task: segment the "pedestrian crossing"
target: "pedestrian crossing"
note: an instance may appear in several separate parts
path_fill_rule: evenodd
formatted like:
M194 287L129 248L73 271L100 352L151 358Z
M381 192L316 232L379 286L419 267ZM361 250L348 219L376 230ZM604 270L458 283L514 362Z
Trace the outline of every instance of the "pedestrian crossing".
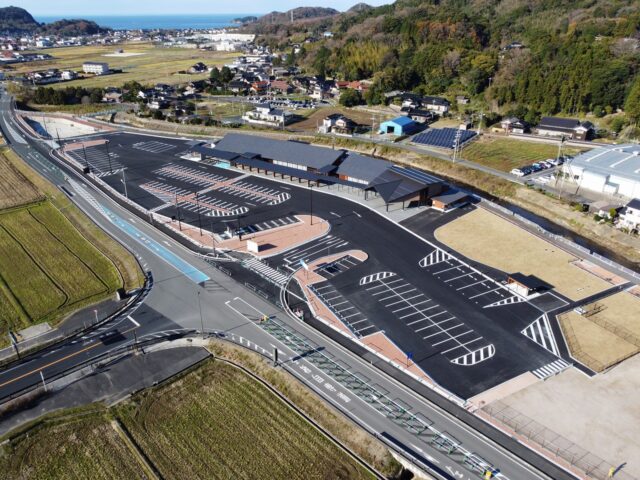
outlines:
M271 206L281 204L291 197L289 193L284 192L274 189L257 185L243 181L236 181L238 182L228 183L219 187L215 187L215 190L258 203L266 204Z
M559 351L547 316L546 314L541 316L520 332L531 340L557 356L559 356Z
M264 263L256 258L252 257L242 262L243 266L256 272L262 277L278 286L283 287L289 278L284 274Z
M571 364L562 359L557 360L537 369L531 372L538 378L544 380L559 373L560 373L571 366Z
M144 151L151 153L162 153L176 148L176 146L164 142L156 141L147 141L143 142L139 142L132 145L132 148L139 150Z

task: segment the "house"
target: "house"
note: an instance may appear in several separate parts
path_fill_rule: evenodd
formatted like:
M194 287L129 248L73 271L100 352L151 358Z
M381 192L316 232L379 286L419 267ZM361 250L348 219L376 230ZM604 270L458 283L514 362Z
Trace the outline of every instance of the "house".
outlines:
M503 119L500 124L501 125L501 129L507 133L523 134L529 132L529 127L528 123L516 117L508 117L510 118Z
M104 75L110 73L109 64L102 62L84 62L83 65L83 72L89 74L100 75Z
M194 74L203 73L208 71L208 67L203 63L202 62L198 62L190 67L188 71L190 74Z
M250 85L249 83L243 80L232 80L228 85L229 90L235 93L239 93L243 94L248 92Z
M61 72L60 77L61 79L65 81L69 80L73 80L77 78L77 72L70 70L65 70Z
M286 94L290 93L292 89L291 85L287 82L283 80L274 80L270 82L270 88L272 92L280 94Z
M605 200L601 201L597 201L590 205L590 210L595 214L602 218L608 219L612 219L611 213L613 209L617 214L622 208L620 205L611 203Z
M123 95L120 92L116 91L107 91L103 96L102 102L106 103L121 103Z
M437 115L431 111L419 109L410 109L406 110L405 114L410 118L417 123L422 124L426 124L432 122L436 119Z
M469 104L470 100L469 98L463 95L458 95L457 97L456 95L456 100L457 104L461 105L465 105Z
M352 136L357 126L355 122L341 114L337 113L328 116L323 119L322 125L319 126L318 131L325 134L333 133L339 135L347 135Z
M326 38L331 38L333 37L333 33L330 31L326 31L323 33L323 37Z
M251 84L250 91L250 92L256 95L261 95L267 93L269 86L270 85L268 81L255 81Z
M272 108L269 103L263 103L254 105L254 110L246 112L242 117L243 120L249 123L266 125L278 127L286 125L291 122L293 118L293 114L285 110Z
M412 134L417 128L417 124L410 118L405 116L402 116L380 123L379 134L391 134L399 136Z
M450 106L450 102L445 98L429 96L426 96L421 98L421 107L425 109L436 113L442 115L448 113Z
M640 199L635 198L628 202L619 217L619 221L618 225L622 227L626 228L631 231L636 230L640 230Z
M589 121L581 122L577 119L554 117L543 117L537 127L537 135L563 137L570 139L586 141L591 139L593 135L593 126Z

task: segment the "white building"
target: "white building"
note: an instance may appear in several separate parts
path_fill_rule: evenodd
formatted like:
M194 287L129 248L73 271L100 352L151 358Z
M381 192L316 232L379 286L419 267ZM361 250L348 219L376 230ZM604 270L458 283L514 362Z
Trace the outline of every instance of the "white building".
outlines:
M610 195L615 195L631 199L640 196L640 145L631 144L600 147L581 154L563 165L563 172L567 175L567 179L577 184L579 188Z
M65 70L60 73L62 81L63 80L72 80L77 78L77 74L75 71L69 70Z
M630 230L640 230L640 199L634 198L626 205L624 211L620 214L619 219L619 225Z
M293 117L292 113L285 110L271 108L271 104L265 103L255 105L255 109L247 112L242 116L243 120L252 124L259 124L273 126L283 126L289 123Z
M108 63L98 62L85 62L83 65L83 69L84 73L90 74L101 75L108 74L110 71Z

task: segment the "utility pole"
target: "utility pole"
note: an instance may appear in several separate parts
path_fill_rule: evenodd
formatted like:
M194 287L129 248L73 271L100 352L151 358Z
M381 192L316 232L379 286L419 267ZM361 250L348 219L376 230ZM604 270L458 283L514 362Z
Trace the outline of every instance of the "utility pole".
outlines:
M125 174L125 170L123 167L122 172L122 180L124 187L125 198L126 197L128 199L127 187Z
M175 194L175 204L178 222L179 224L179 229L181 232L181 225L180 212L177 195L177 191Z
M460 146L460 140L462 132L459 128L455 134L453 147L454 149L453 158L452 160L455 164L457 157Z
M47 388L44 377L42 370L40 370L40 374L43 386L45 392L47 392Z
M202 339L204 340L205 337L204 326L202 311L201 305L200 294L202 292L198 291L197 293L199 310L200 315L201 325Z
M311 219L310 224L313 225L313 187L311 183L312 182L309 182L310 198L310 213Z
M215 236L213 226L213 210L210 210L211 226L212 244L213 252L215 256Z
M112 168L111 159L108 147L109 140L108 139L105 143L106 151L107 151L107 155L109 166L109 173L112 174Z
M198 216L199 228L200 234L202 237L202 226L200 209L198 193L196 190L195 195L197 206Z
M88 162L86 150L84 143L82 145L86 166L87 170L88 168L88 174L90 171L89 162Z

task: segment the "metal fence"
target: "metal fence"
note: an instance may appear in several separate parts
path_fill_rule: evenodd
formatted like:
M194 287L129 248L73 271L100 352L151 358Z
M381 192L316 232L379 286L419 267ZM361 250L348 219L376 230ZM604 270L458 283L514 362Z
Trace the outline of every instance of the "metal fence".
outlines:
M496 401L486 406L482 410L501 423L508 426L518 434L539 445L547 451L565 461L569 465L583 472L586 479L605 480L612 477L608 476L613 467L615 474L613 478L619 480L637 480L636 477L631 476L614 465L612 465L596 455L577 445L572 441L549 429L527 416L510 407L501 401Z

